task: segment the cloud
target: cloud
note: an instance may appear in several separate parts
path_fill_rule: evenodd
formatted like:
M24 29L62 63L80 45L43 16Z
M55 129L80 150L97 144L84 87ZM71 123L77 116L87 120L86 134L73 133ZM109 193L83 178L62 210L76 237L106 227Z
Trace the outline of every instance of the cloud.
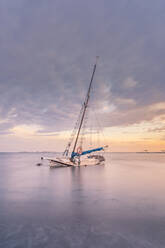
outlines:
M124 88L128 89L136 87L138 84L139 83L132 78L133 77L128 77L128 78L124 80L123 85Z
M29 137L37 133L37 131L41 130L43 128L37 125L18 125L10 129L11 133L17 136Z
M165 136L161 137L161 140L164 141L165 141ZM165 149L164 149L161 151L165 151ZM165 146L164 145L164 147L165 147Z
M151 111L159 111L163 110L164 112L165 108L165 102L158 102L156 103L151 105L150 108Z
M134 99L128 98L118 98L115 100L117 104L122 105L135 105L136 103Z
M161 126L163 127L150 128L149 127L148 132L154 132L158 133L165 132L165 126Z
M12 133L9 131L0 131L0 135L8 135Z
M133 124L141 123L145 121L153 121L153 120L158 118L160 122L159 125L164 121L160 120L165 116L165 108L164 110L160 109L154 110L156 109L152 107L155 105L148 105L150 106L146 106L140 107L142 106L136 106L136 108L125 109L119 110L121 109L117 109L109 115L102 114L100 117L100 119L102 119L105 126L125 126Z
M100 0L83 1L67 0L30 1L22 0L1 0L0 5L0 52L1 56L0 65L0 133L6 134L18 126L33 126L42 127L43 133L48 134L72 129L79 113L80 108L88 87L96 55L100 55L100 59L95 76L90 102L90 106L96 108L103 126L123 126L142 122L146 120L151 121L158 116L164 116L164 95L165 91L164 76L164 66L165 54L163 53L165 44L164 17L165 4L163 0L130 1L126 0L120 1L112 0L98 1Z
M0 124L7 123L8 123L9 120L7 119L0 119Z

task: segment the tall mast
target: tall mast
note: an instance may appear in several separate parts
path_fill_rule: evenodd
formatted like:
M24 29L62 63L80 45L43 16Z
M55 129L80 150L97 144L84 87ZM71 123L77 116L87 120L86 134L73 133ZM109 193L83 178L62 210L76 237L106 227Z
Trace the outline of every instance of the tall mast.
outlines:
M95 72L96 71L97 61L99 57L97 55L96 60L96 62L93 69L92 75L89 86L86 97L84 103L84 107L82 115L80 122L80 123L77 134L73 149L72 153L76 152L75 151L79 136L80 132L84 119L87 107L88 107L88 103L89 101L91 88Z

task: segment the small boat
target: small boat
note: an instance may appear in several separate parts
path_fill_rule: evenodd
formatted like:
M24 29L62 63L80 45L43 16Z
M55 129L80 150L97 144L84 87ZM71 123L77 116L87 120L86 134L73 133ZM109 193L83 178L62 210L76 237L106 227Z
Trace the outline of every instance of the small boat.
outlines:
M42 166L42 163L37 163L36 166Z
M75 166L79 166L98 165L103 164L103 163L105 160L104 156L100 155L95 155L85 156L84 159L80 159L81 155L82 156L84 155L82 154L78 155L75 155L73 160L71 157L65 157L65 156L58 158L60 157L52 158L48 158L44 157L44 159L49 161L49 164L50 168L68 167ZM106 145L105 149L107 147ZM104 149L103 147L102 150Z
M63 154L61 157L51 158L46 158L42 157L42 159L47 159L50 163L50 168L67 167L76 166L80 166L94 165L103 164L105 161L104 155L100 154L97 155L93 153L104 151L104 149L108 147L106 146L102 146L86 150L83 150L82 145L78 145L78 143L80 136L81 130L82 130L86 114L86 111L88 107L91 89L97 64L97 58L93 70L92 75L88 89L85 99L85 100L80 111L80 114L75 127L71 135L71 137ZM73 142L74 140L74 142L71 154L69 151ZM88 155L91 154L93 155Z

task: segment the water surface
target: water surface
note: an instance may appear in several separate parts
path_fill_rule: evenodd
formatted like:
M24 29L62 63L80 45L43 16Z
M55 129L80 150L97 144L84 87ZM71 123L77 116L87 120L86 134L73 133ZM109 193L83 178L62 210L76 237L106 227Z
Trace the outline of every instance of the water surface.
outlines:
M39 161L40 157L48 154L32 153L0 153L0 248L24 248L28 247L41 248L89 247L128 248L136 247L145 248L165 248L165 154L146 154L114 153L106 155L107 161L105 166L91 166L79 168L69 168L49 169L47 163L40 167L34 165Z

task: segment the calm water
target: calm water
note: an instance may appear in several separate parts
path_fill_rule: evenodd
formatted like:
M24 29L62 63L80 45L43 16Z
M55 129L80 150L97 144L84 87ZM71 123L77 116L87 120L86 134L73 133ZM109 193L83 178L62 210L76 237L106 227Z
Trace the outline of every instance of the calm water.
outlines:
M46 163L40 167L35 166L39 159L44 154L34 153L24 153L7 154L0 153L0 248L43 248L63 248L67 247L84 248L102 248L106 247L111 248L129 248L133 247L142 248L165 248L165 154L108 154L106 166L99 166L76 168L69 168L49 169Z

